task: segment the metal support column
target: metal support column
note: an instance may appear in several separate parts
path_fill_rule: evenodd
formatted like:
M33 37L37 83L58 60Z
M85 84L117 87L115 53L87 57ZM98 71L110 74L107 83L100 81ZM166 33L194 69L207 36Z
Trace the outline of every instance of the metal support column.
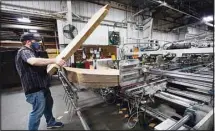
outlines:
M71 24L72 26L72 2L71 4L72 1L71 0L67 0L67 11L68 9L67 14L67 24ZM68 62L69 67L73 62L74 64L74 55L72 55Z

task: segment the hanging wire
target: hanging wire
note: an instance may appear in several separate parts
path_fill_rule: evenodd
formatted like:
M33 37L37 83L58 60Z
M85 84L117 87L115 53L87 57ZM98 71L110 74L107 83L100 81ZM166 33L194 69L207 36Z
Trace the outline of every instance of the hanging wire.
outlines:
M142 99L143 101L143 97L145 94L145 90L146 89L142 88L142 92L140 100L139 98L138 100L135 96L135 99L134 106L130 112L132 112L132 111L136 105L136 109L137 111L130 116L127 122L127 125L129 129L133 129L136 125L139 120L139 114L143 112L146 112L144 111L139 111L139 109ZM130 123L131 118L133 118L133 117L136 113L136 117L137 119L132 126L131 124L130 126L131 121Z

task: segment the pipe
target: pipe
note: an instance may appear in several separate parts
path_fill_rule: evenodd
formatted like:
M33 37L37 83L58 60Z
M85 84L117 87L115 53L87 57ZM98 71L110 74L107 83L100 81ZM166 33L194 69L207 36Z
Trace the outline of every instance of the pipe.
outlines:
M170 99L167 101L171 101L178 100L185 103L189 105L192 104L197 104L197 102L189 99L178 96L165 92L161 92L157 94L154 95L161 95L167 98L168 99Z
M190 119L192 114L190 113L186 115L177 122L167 129L168 130L177 130L178 129L185 123Z
M152 74L158 75L165 76L173 78L179 78L183 79L190 80L198 81L208 83L213 83L213 77L208 75L201 75L189 73L176 72L172 71L168 71L153 69L151 69L150 72Z
M153 86L157 84L159 84L167 81L165 80L167 79L162 79L148 84L140 85L142 86L137 86L137 87L126 90L125 93L129 94L129 93L134 91L137 90L141 90L142 92L142 88L144 88L148 86Z
M126 27L118 26L113 25L109 24L106 24L102 22L102 23L99 24L102 26L107 26L121 28L125 28L126 30ZM87 20L73 19L73 22L78 22L87 23L88 21ZM105 23L105 20L104 21Z
M156 51L160 49L160 45L158 44L157 48L153 49L144 49L144 51Z
M202 95L195 93L187 91L183 91L179 90L176 89L176 91L174 88L168 89L170 88L166 89L167 92L178 95L183 97L183 96L194 99L200 101L209 103L210 101L210 96L204 95Z
M74 105L74 109L75 109L78 116L81 122L83 127L84 127L84 130L90 130L90 129L87 123L83 117L81 112L80 112L79 108L76 107L76 105L70 95L70 102L71 100L73 107Z
M163 49L167 50L178 49L190 49L191 47L191 43L187 42L188 43L179 43L173 44L173 43L169 46Z
M137 12L131 16L123 20L121 21L123 22L128 20L126 19L130 20L129 19L136 16L140 13L141 13L147 9L141 9L141 10Z
M202 34L197 34L197 35L191 38L188 38L183 40L179 40L171 42L168 42L164 44L162 48L165 49L165 46L169 44L180 42L188 41L191 40L199 38L197 39L201 38L199 37L205 37L214 35L211 33L207 34L201 33ZM203 36L201 36L201 35L202 35Z
M84 128L84 130L90 130L89 126L88 125L82 116L81 112L78 110L77 109L77 114L80 119L82 124Z
M162 75L176 74L181 75L188 76L199 77L211 79L213 78L213 76L207 75L202 75L191 73L187 73L176 71L169 71L157 69L152 69L149 71L156 72L157 72Z
M194 83L186 83L186 82L183 82L183 81L181 82L181 81L177 81L177 80L171 80L171 81L168 81L169 83L173 83L173 84L182 85L182 86L191 87L192 88L203 90L207 92L211 89L210 87L202 86L201 85L196 85L196 83L194 84ZM207 94L209 94L207 93ZM194 81L195 82L195 81Z
M174 95L169 96L161 94L162 93L156 93L154 96L160 99L171 102L172 103L179 105L183 107L187 107L185 108L191 107L189 106L196 103L194 102L188 102L180 97L177 97Z

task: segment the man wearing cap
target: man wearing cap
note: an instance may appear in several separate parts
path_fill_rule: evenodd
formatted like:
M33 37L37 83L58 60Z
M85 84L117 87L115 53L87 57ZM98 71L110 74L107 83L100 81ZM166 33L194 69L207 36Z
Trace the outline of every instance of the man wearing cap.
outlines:
M30 112L28 127L29 130L38 130L40 122L42 115L44 115L46 119L47 127L47 128L62 127L64 123L58 122L56 122L54 117L52 113L53 101L50 90L49 89L49 77L46 70L47 65L52 64L56 64L62 67L65 63L65 61L61 59L52 59L42 58L40 57L38 52L37 51L40 47L39 43L37 42L40 40L39 37L34 34L30 33L26 33L28 34L23 34L21 37L21 41L23 45L19 51L17 52L16 61L16 68L20 77L22 85L23 88L25 93L26 99L26 101L32 105L33 109L31 113Z

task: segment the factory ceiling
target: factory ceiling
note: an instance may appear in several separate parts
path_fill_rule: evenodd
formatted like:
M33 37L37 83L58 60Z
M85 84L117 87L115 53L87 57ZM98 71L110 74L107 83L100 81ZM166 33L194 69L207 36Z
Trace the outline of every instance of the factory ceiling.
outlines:
M1 35L0 40L14 40L19 41L20 36L25 32L27 32L30 30L26 28L30 27L35 28L40 35L47 38L51 38L55 37L55 33L53 32L57 31L56 19L47 18L43 18L35 16L30 16L22 14L18 14L2 12L0 22L1 26L0 37ZM30 19L31 21L30 23L26 23L18 22L17 18L23 18L21 17L26 17Z
M135 7L139 10L147 8L149 8L149 10L153 12L151 16L144 15L144 12L142 12L143 19L146 19L150 17L161 20L169 22L169 24L176 24L173 26L169 27L168 24L165 24L166 28L166 31L172 31L172 29L174 29L178 27L183 26L194 23L199 22L202 18L206 16L213 15L214 13L214 9L213 4L214 6L213 0L115 0L113 1L133 6ZM168 6L162 5L161 3L165 2ZM209 27L210 30L213 30L213 28ZM173 9L178 9L176 10Z
M148 8L152 9L158 5L159 5L159 1L165 2L173 7L192 14L192 12L194 16L195 14L201 16L207 14L212 14L213 12L213 0L113 0L117 2L126 4L134 6L138 8Z

